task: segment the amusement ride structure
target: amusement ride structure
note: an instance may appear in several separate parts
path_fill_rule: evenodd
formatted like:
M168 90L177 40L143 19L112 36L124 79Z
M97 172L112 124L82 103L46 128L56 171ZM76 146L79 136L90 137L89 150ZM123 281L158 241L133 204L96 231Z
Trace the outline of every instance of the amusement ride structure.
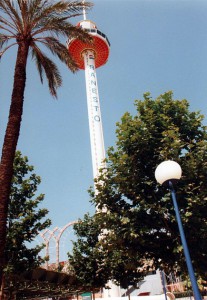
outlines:
M98 30L95 23L89 20L86 20L86 15L84 10L84 20L76 25L84 29L89 33L92 38L92 43L85 43L76 38L69 39L67 44L68 46L68 50L70 54L77 64L79 68L85 70L86 89L87 97L88 115L89 121L89 125L91 148L93 171L93 177L96 179L99 173L99 169L105 166L104 161L105 157L105 153L103 133L100 105L96 72L96 68L100 67L106 63L108 59L109 55L110 48L110 44L105 34Z
M77 223L77 221L73 221L68 223L63 227L62 228L56 227L54 229L50 230L51 229L46 229L39 233L39 234L42 238L45 244L45 256L48 258L50 258L50 243L52 239L55 241L56 259L55 265L57 269L58 268L60 261L60 241L63 234L67 229ZM49 266L49 262L47 261L46 261L45 267L47 270Z
M85 43L76 38L69 39L67 43L69 52L71 56L75 61L80 69L85 70L86 89L88 113L90 137L92 161L94 179L98 177L100 169L105 167L105 152L103 132L101 113L96 70L107 62L110 50L110 43L106 35L99 30L94 22L86 19L85 9L83 12L84 20L79 22L77 25L86 31L92 38L92 43ZM104 289L104 298L120 296L120 288L109 281L108 285L111 289ZM97 192L96 187L94 187L96 194Z

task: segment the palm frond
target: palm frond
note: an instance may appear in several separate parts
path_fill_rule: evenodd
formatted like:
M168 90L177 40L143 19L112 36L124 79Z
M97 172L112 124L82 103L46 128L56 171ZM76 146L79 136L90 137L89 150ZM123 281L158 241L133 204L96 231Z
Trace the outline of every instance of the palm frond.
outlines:
M28 21L29 14L28 13L28 1L22 0L17 0L18 2L19 7L21 12L22 23L23 23L24 32L26 32L26 29L29 22Z
M43 45L62 62L65 63L72 72L77 71L78 66L69 54L67 46L60 42L61 38L77 38L87 43L91 43L92 39L88 33L80 28L73 25L67 20L70 18L78 15L82 15L82 8L88 9L93 5L89 2L64 0L0 0L0 10L2 13L0 17L0 28L1 32L0 37L0 43L1 55L12 46L17 43L24 43L31 49L32 57L36 62L37 68L39 73L41 82L43 82L43 74L46 76L51 94L55 97L57 96L56 89L61 86L62 80L58 69L54 62L43 53L40 49L38 43ZM15 39L15 43L7 47L7 42L13 38Z
M15 9L14 2L10 0L0 0L0 10L1 10L7 15L11 18L12 22L14 23L17 29L21 32L22 32L23 26L22 27L22 22L21 18L18 13L18 10Z
M45 74L47 79L50 92L53 95L51 96L57 97L57 91L56 93L57 88L61 86L62 82L62 79L58 69L55 63L51 60L39 49L35 43L33 44L32 45L32 53L33 57L36 61L36 63L40 72L40 76L42 83L43 81L43 75L42 77L43 72L43 70Z
M28 1L28 14L31 16L30 19L33 20L38 16L40 15L43 8L44 7L47 5L48 0L35 0L31 1Z
M65 10L67 6L65 2L61 1L54 4L50 4L52 3L48 1L34 1L33 4L33 6L31 6L29 12L30 14L33 13L33 17L31 25L32 25L32 27L38 26L39 22L44 19L45 20L47 20L53 16L57 10L60 12L65 11ZM37 6L38 4L38 10L37 8L36 4Z
M80 28L73 25L62 19L52 18L54 19L52 19L48 21L42 20L42 22L38 24L39 28L35 28L38 30L33 31L32 34L33 37L37 35L42 34L46 32L50 32L57 37L62 36L67 38L77 38L87 43L93 42L92 41L92 39L90 35L85 31Z
M22 17L23 15L27 15L28 11L28 1L22 0L17 0L21 13Z
M93 4L90 2L84 2L83 4L83 1L71 1L73 2L68 2L68 12L69 12L68 16L69 18L74 17L74 14L80 13L82 15L83 6L86 10L87 10L91 8L92 8Z
M9 39L8 38L8 37L3 34L0 33L0 49L3 49L1 48L7 44Z
M5 52L10 48L15 45L17 45L17 42L15 42L11 44L3 49L3 51L1 51L0 55L0 59L4 53ZM1 50L1 46L0 48Z
M32 48L31 47L32 59L36 60L35 61L36 65L40 78L41 83L43 84L43 71L41 61L39 55L37 55L37 51L36 51Z
M14 32L16 32L16 28L13 23L10 22L4 18L5 17L0 16L0 24L4 24L6 26L4 27L0 27L3 29L9 32L14 35Z
M15 37L15 33L13 33L11 29L7 26L11 25L2 17L0 17L0 22L0 28L2 31L2 33L0 33L0 49L1 51L3 47L6 46L9 40ZM16 42L7 47L5 47L1 53L1 58L5 51L11 47L16 44ZM3 25L1 25L1 24L5 24Z
M78 67L76 63L69 54L67 47L63 44L57 39L53 37L49 36L47 36L42 39L40 38L35 40L42 43L50 50L52 54L57 56L62 62L66 64L71 71L74 72L78 70Z
M51 1L44 1L44 3L45 4L40 6L35 10L35 6L31 7L31 11L30 14L33 12L33 27L40 27L42 26L38 23L42 23L42 20L45 20L45 23L51 22L53 20L57 19L61 20L63 16L67 19L78 15L82 15L82 10L84 5L86 9L92 6L92 4L86 1L83 6L83 3L84 2L72 1L73 2L69 1L64 0L66 1L59 1L51 5ZM37 13L35 14L34 15L34 10ZM38 3L38 0L34 1ZM42 3L43 1L39 1Z

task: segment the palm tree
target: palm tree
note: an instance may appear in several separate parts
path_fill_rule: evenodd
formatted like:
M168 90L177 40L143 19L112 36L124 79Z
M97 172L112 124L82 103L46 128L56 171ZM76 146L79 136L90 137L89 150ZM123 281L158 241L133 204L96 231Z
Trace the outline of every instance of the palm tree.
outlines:
M61 42L59 38L75 37L88 42L90 41L89 36L83 31L70 23L68 19L82 14L83 7L88 9L93 4L86 2L65 0L61 1L47 0L0 0L0 51L0 57L12 46L17 45L17 55L14 76L13 88L9 116L3 144L0 166L0 284L2 281L2 276L4 261L4 255L6 232L6 225L9 195L13 171L13 163L17 144L19 136L23 109L24 95L26 79L26 67L29 54L36 63L42 84L43 82L43 74L47 78L49 89L52 96L57 97L57 88L61 86L62 80L58 69L55 63L38 47L43 46L69 67L72 72L77 71L77 66L69 55L66 45Z

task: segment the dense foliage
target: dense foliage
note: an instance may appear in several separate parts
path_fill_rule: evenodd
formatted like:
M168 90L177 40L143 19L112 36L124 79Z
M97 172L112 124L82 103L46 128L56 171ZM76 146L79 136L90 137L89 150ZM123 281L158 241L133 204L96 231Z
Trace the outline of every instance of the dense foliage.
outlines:
M26 156L22 156L21 152L17 151L14 162L14 173L12 183L8 215L6 251L6 266L5 271L17 274L40 265L42 260L38 254L42 248L42 245L31 246L31 242L36 238L40 231L46 228L51 224L50 220L45 218L49 210L42 208L38 208L44 199L44 195L42 194L36 196L37 189L41 181L40 177L35 174L33 166L28 164L28 159Z
M190 112L188 100L173 100L173 92L166 92L153 100L149 93L144 94L144 99L135 101L137 115L133 116L127 112L117 124L117 135L116 148L111 147L108 151L107 168L96 182L96 193L91 192L92 200L99 212L93 216L93 222L98 226L97 235L102 237L95 246L105 252L105 257L112 261L108 270L108 276L124 285L135 282L151 268L164 268L166 272L173 270L181 271L183 275L187 272L177 224L170 194L167 188L159 185L155 180L154 173L158 164L165 160L175 160L181 165L183 172L182 178L176 186L178 203L194 267L199 276L205 277L207 268L207 175L207 134L206 127L202 124L203 116L198 112ZM82 248L76 243L72 262L78 272L78 262L77 257L83 255ZM90 247L87 233L80 235L80 230L77 229L78 243L82 242L86 246ZM94 258L88 255L89 261Z
M93 286L94 288L103 286L107 282L109 273L107 269L108 269L107 261L105 259L105 253L101 251L97 245L99 245L99 235L98 233L99 229L99 225L94 222L94 219L87 214L84 216L84 220L79 220L80 222L74 225L75 232L78 233L79 239L74 243L73 254L68 253L69 257L70 265L75 271L78 281L84 285L89 287ZM87 235L87 243L85 238Z

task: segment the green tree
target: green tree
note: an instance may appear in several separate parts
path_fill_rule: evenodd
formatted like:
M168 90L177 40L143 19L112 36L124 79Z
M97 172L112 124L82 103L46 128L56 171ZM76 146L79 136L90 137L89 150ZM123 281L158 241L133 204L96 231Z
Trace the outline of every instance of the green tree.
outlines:
M58 69L56 65L43 51L39 46L45 47L48 50L61 61L66 64L72 72L77 71L77 66L70 56L67 49L66 45L61 42L59 38L77 37L83 40L88 40L88 35L79 28L75 27L69 22L70 18L82 14L83 2L64 0L66 1L40 0L0 0L0 43L1 57L12 45L17 45L17 55L14 76L13 88L9 116L3 144L0 168L0 283L2 276L2 271L4 263L4 256L6 233L6 223L10 190L13 171L13 163L17 144L20 132L21 121L23 112L24 95L26 80L26 69L29 52L36 63L40 78L42 83L44 74L48 82L50 92L55 98L57 95L56 89L61 86L62 80ZM91 7L89 2L84 3L85 8Z
M73 249L72 254L68 253L69 260L69 264L75 274L77 279L80 284L84 286L89 288L93 287L93 289L103 287L108 280L108 276L109 272L107 263L104 264L105 258L105 253L101 249L99 241L100 234L99 227L98 223L94 221L93 217L90 217L89 214L86 214L83 220L78 220L81 221L74 225L74 230L77 236L77 241L73 243Z
M139 253L134 251L132 254L129 243L125 248L120 242L119 245L112 235L110 230L110 240L108 237L109 232L106 229L105 215L103 216L102 212L98 212L93 216L85 215L83 220L79 220L79 223L74 226L74 230L77 237L77 241L73 243L73 252L68 254L70 267L75 274L78 282L84 286L99 288L103 287L110 288L108 284L110 280L114 281L117 284L121 285L122 288L126 288L130 285L139 282L148 272L150 267ZM143 266L141 267L135 267L136 266Z
M48 210L44 208L38 208L44 199L44 193L36 197L37 188L41 182L41 178L34 173L34 167L28 164L28 158L25 156L23 157L20 151L17 151L15 156L14 165L14 170L11 189L8 213L7 230L7 235L5 257L6 262L5 271L11 273L18 274L23 271L30 270L40 265L43 261L39 255L39 253L44 246L40 245L31 247L31 242L35 240L39 232L51 225L51 221L45 218L48 213Z
M137 115L133 116L129 113L125 113L121 120L117 125L117 135L116 148L111 147L108 152L107 167L102 174L96 184L97 194L91 193L93 202L97 208L99 217L94 217L94 222L98 222L99 226L106 229L102 244L106 251L110 251L115 261L117 254L120 259L120 265L125 272L119 272L116 265L111 265L113 278L121 282L124 277L124 273L128 272L135 277L134 282L140 276L140 272L146 273L149 268L164 268L167 272L175 268L182 270L183 274L187 273L186 267L173 206L170 194L167 188L157 184L154 175L157 165L164 160L175 160L181 165L183 172L182 178L177 185L177 195L180 212L194 267L197 273L202 277L206 278L207 262L207 212L206 208L207 202L207 130L203 123L203 116L198 112L190 112L188 100L173 100L173 92L166 92L153 100L149 93L144 94L144 99L135 101L135 106L137 110ZM129 276L128 283L134 279ZM124 259L127 253L128 259Z

